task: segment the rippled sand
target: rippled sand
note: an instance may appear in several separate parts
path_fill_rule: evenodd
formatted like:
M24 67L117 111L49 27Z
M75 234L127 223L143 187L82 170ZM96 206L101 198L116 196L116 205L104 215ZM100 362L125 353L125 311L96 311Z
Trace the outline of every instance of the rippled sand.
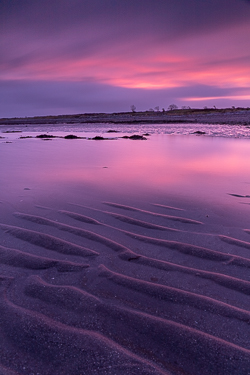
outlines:
M1 359L2 373L81 374L93 373L104 374L248 374L250 361L249 330L250 317L249 306L250 283L249 278L250 258L245 254L250 250L249 231L242 230L242 240L209 231L205 224L179 208L149 205L147 210L112 202L100 202L95 209L82 206L71 205L71 211L34 208L34 214L13 212L15 225L0 224L2 242L9 245L0 247L1 277Z

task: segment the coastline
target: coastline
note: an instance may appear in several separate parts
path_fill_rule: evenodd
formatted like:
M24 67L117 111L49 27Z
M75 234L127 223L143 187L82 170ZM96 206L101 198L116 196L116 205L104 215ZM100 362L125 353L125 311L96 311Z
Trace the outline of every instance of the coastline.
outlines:
M64 123L69 124L100 123L123 124L154 124L189 123L212 124L239 125L250 125L250 108L231 108L229 109L183 109L160 112L153 112L149 111L141 112L102 113L92 113L50 116L43 116L12 118L4 118L0 119L0 125L8 125L51 124L60 124Z

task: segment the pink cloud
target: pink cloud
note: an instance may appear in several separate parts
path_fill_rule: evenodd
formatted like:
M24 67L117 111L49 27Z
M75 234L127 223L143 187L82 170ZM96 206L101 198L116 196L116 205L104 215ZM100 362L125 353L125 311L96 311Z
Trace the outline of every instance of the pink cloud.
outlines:
M247 2L232 0L210 0L210 4L194 0L187 6L186 1L181 0L176 3L166 0L159 1L157 5L151 0L138 1L122 0L111 4L99 0L83 1L72 0L70 4L64 0L51 2L47 1L37 4L29 0L23 0L22 7L18 1L12 9L6 0L2 0L5 7L0 4L0 21L1 26L0 43L1 52L0 59L0 80L4 81L86 82L110 86L117 88L151 91L154 97L156 90L181 90L175 98L200 104L201 100L215 100L222 99L226 102L232 100L248 100L250 83L250 47L249 43L250 27L249 21L250 7ZM204 92L190 90L187 92L186 88L202 87Z
M72 39L72 35L65 39L47 41L39 40L35 43L33 39L24 44L22 40L13 41L10 50L13 55L13 44L17 47L13 59L2 64L2 70L1 79L25 79L34 80L43 79L80 81L90 78L94 81L127 88L143 88L148 89L178 87L197 84L214 85L221 87L250 87L250 56L245 56L249 44L248 37L250 30L250 26L245 24L215 34L212 32L208 34L190 38L185 38L176 45L174 42L167 42L162 44L156 41L144 38L128 41L120 45L116 40L109 45L105 44L99 48L91 48L84 54L84 50L77 55L64 53L63 49L67 50ZM82 36L78 35L78 40L82 40ZM9 36L9 41L14 37ZM55 49L58 53L54 53Z

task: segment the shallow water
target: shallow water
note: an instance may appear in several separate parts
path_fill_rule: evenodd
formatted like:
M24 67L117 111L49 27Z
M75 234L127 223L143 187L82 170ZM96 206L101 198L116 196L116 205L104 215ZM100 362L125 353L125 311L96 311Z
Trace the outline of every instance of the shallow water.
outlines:
M191 124L136 124L72 124L28 125L22 125L0 126L0 131L2 132L12 130L26 133L35 132L59 132L60 134L69 133L82 134L82 132L97 134L102 134L108 132L106 131L112 129L119 132L128 134L135 133L169 134L170 135L195 135L194 133L198 131L206 133L202 136L232 138L245 138L250 139L250 127L242 125L225 125L203 124L195 124L191 123Z
M169 126L163 125L112 126L106 125L54 125L4 127L1 134L0 152L1 162L0 171L1 191L0 200L11 202L30 201L50 204L50 201L73 201L80 196L83 202L105 199L132 200L142 201L167 202L173 200L178 204L204 205L210 208L211 206L224 210L236 210L237 214L243 218L249 214L250 206L250 176L249 172L250 158L249 139L231 138L231 133L237 133L241 127L234 126L226 127L199 125L179 125ZM39 139L20 139L20 136L35 136L46 132L58 136L69 134L76 134L87 139L68 140L57 138L47 141ZM126 134L131 135L131 133L150 133L146 141L136 141L118 138ZM188 134L196 130L222 132L224 137L207 137ZM96 141L88 139L96 135L111 138L110 140ZM168 134L174 129L175 134L182 131L182 135ZM120 133L107 133L108 128ZM11 130L20 132L5 133ZM240 197L229 195L236 194Z

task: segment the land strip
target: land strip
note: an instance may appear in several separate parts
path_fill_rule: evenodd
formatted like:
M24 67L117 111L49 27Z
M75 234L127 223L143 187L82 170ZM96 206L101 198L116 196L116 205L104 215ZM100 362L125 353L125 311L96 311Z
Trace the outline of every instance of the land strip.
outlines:
M92 113L50 116L45 116L13 118L4 118L0 119L0 125L33 124L60 124L65 123L69 124L86 123L98 123L129 124L140 123L144 124L151 123L159 124L176 123L192 123L215 124L242 125L250 125L250 108L228 108L226 109L180 109L168 111L158 112L149 111L139 112L102 113Z

